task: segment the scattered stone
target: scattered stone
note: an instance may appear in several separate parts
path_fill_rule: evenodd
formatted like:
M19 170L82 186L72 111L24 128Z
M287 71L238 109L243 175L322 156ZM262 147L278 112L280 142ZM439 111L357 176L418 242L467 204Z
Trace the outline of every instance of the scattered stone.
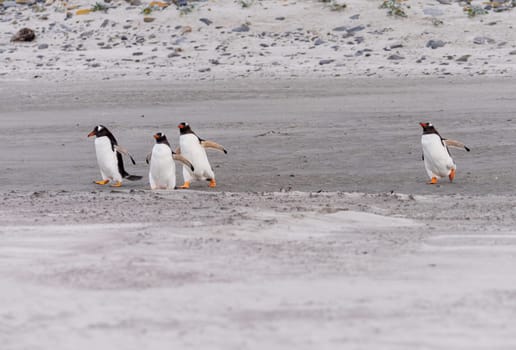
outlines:
M469 58L470 57L472 56L468 54L469 55L464 55L460 57L455 61L459 62L467 62Z
M353 20L358 20L360 18L360 14L356 14L352 16L349 18Z
M103 28L107 27L108 23L109 25L109 20L107 19L105 19L101 25L101 28Z
M35 31L29 28L21 28L11 39L11 41L33 41L35 38Z
M333 59L324 59L319 61L319 65L324 65L332 63L336 60Z
M179 57L181 55L177 52L173 52L169 54L166 56L169 58Z
M445 45L444 41L440 40L429 40L426 45L426 47L433 49L438 49L436 48L444 47Z
M212 21L206 18L201 18L198 20L205 24L209 26L210 25L213 23Z
M509 52L509 55L516 55L516 50Z
M338 26L340 27L333 28L333 31L341 32L345 31L349 31L348 30L346 26Z
M218 65L221 63L216 59L210 59L209 62L214 65Z
M393 54L387 57L389 58L387 59L392 60L401 60L406 58L397 54Z
M232 32L249 32L250 29L248 25L244 24L243 24L240 26L232 29Z
M143 52L133 52L133 54L131 55L136 56L142 56L143 54Z
M325 43L322 39L318 38L314 41L314 45L319 46L317 45L321 45Z
M154 22L155 20L155 18L154 17L150 17L146 16L148 17L144 17L144 22L147 23Z
M355 33L361 31L365 29L365 26L361 25L357 26L356 26L346 30L348 31L346 32L354 34Z
M197 71L201 73L212 71L211 70L211 68L207 67L206 68L202 68Z
M182 35L186 34L187 33L191 33L192 31L192 27L188 26L184 26L186 27L182 27L181 34Z
M38 49L46 49L50 46L47 44L43 44L45 43L38 45Z
M495 43L495 40L491 39L493 38L485 37L486 36L480 37L481 36L473 38L473 43L479 45L487 44L485 43L491 44Z
M285 17L276 17L275 20L281 21L285 20Z

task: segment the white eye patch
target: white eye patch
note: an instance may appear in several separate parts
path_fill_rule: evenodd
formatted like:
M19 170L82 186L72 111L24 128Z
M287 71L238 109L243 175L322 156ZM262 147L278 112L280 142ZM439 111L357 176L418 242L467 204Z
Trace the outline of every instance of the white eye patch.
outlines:
M103 128L103 127L99 125L98 127L97 125L97 131L101 131Z

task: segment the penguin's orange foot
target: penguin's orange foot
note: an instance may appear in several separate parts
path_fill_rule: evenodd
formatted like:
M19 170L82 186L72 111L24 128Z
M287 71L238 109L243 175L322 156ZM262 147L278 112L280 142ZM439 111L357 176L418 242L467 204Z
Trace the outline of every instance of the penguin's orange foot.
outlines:
M211 179L209 185L210 188L214 188L216 187L216 183L215 179Z
M432 178L431 180L426 183L428 184L437 184L438 180L437 177L432 177Z
M118 181L116 182L115 183L110 186L112 187L120 187L122 186L122 182Z
M109 181L111 180L108 179L104 180L94 181L95 184L102 185L107 185L105 184L109 183Z
M452 169L449 175L449 179L451 183L453 181L456 174L456 170L454 169Z
M190 187L190 183L189 181L185 181L183 185L178 187L180 188L178 189L189 189Z

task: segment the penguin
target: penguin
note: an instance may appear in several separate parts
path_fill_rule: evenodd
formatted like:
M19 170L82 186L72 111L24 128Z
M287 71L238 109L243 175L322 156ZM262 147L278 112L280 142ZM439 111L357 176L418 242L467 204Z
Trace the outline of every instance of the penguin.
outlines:
M188 189L192 181L197 180L205 180L209 181L209 187L214 188L216 187L215 175L210 164L206 153L205 148L212 148L223 152L227 155L227 151L220 145L214 142L202 139L195 134L188 123L183 122L178 125L180 133L179 142L179 146L175 153L182 155L192 163L196 171L191 171L187 166L183 166L183 172L184 184L178 188Z
M140 180L143 176L131 175L125 171L123 161L122 154L128 155L130 158L133 164L135 164L133 157L129 154L127 150L119 146L113 134L103 125L97 125L88 135L88 137L95 136L95 147L97 160L102 179L94 182L99 185L105 185L111 181L114 181L111 187L118 187L122 186L122 178L133 181Z
M425 123L421 122L420 125L423 129L423 133L421 139L423 155L422 155L427 173L431 180L426 183L431 184L436 184L439 179L447 176L451 183L454 179L456 174L456 165L452 158L448 147L453 147L466 150L468 152L471 150L461 142L442 138L441 136L432 124L427 122Z
M147 162L149 165L149 182L152 190L159 189L176 189L176 168L174 162L174 160L182 162L185 166L189 167L191 171L195 171L193 165L186 159L183 156L175 154L172 150L166 136L160 132L154 135L156 143L153 147L151 154L147 158Z

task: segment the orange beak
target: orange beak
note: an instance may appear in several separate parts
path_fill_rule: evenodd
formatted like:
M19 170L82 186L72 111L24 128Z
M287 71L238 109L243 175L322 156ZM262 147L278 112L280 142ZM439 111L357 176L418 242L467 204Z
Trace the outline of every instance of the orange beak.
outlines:
M426 123L422 123L421 121L420 126L424 128L428 125Z
M160 135L156 134L152 136L157 140L159 137L159 136Z
M91 131L88 135L88 137L96 136L95 135L95 131Z
M178 126L179 130L180 129L184 128L184 125L180 124Z

